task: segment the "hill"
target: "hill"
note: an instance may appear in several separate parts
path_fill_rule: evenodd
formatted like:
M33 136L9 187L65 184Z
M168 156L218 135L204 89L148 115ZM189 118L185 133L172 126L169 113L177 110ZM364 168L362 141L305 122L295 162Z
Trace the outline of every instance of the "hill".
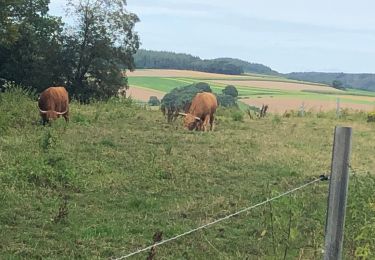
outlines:
M286 77L291 79L307 81L327 84L330 85L333 81L337 80L342 82L343 86L350 88L367 90L371 91L375 91L375 74L361 73L363 74L339 73L333 73L311 72L292 72L294 73L285 74Z
M338 80L343 83L343 86L347 88L360 89L372 91L375 91L375 74L362 74L340 73L305 72L295 72L284 74L278 72L263 64L253 63L239 59L227 58L208 59L204 60L199 57L186 54L163 51L154 51L141 49L135 54L134 58L137 69L167 69L190 70L214 73L228 74L233 75L239 75L245 73L251 73L282 77L290 79L324 84L331 85L334 80Z
M353 259L365 249L370 260L374 258L375 246L373 242L374 225L370 220L375 217L373 189L375 182L374 176L363 173L375 169L373 157L374 124L365 123L364 114L348 114L345 119L336 119L333 114L325 113L303 117L268 117L261 120L251 120L248 116L242 121L233 121L232 116L239 111L218 109L216 130L210 133L190 132L182 129L180 119L173 124L167 124L160 111L152 111L146 106L140 106L127 99L117 99L85 105L73 101L70 108L71 116L69 124L60 119L45 127L39 125L35 97L24 91L12 90L0 94L0 230L0 247L2 259L64 258L69 259L106 259L119 257L151 244L154 232L161 231L166 239L313 180L330 169L333 127L338 124L351 125L354 130L351 165L358 174L350 176L350 182L345 234L344 251L346 259ZM268 204L157 248L156 256L161 259L216 259L220 258L281 259L321 259L328 182L320 182ZM137 257L144 260L147 252Z
M251 63L237 59L226 58L210 59L202 59L198 57L186 54L162 51L153 51L140 49L134 56L136 67L140 69L174 69L191 70L215 73L238 75L244 73L276 74L278 73L261 64Z

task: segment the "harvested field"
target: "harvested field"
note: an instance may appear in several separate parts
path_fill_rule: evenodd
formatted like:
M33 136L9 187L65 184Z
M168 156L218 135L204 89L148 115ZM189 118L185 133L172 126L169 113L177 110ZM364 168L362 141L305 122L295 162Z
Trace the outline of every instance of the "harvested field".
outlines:
M274 89L290 91L322 91L342 93L343 91L332 88L333 87L301 83L288 82L270 81L246 80L248 81L225 80L212 80L211 83L216 83L225 85L229 85L254 87L269 89Z
M213 78L221 78L225 79L228 78L233 79L238 78L240 79L245 78L254 78L254 76L253 76L229 75L223 74L209 73L196 71L182 70L173 70L153 69L149 69L145 70L137 70L133 72L126 72L127 76L130 77L173 77L194 78L208 78L206 79Z
M166 94L163 92L159 91L145 88L134 86L130 86L129 90L127 90L127 96L131 96L134 99L147 102L149 100L150 96L155 96L160 100Z
M264 98L253 98L241 99L241 103L242 102L249 105L261 107L264 103L269 105L269 112L274 113L283 113L287 110L298 110L304 102L305 111L326 111L335 110L337 105L335 100L318 100L291 98L274 98L266 97ZM375 105L353 103L345 101L340 101L340 108L347 108L355 110L370 111L375 110Z

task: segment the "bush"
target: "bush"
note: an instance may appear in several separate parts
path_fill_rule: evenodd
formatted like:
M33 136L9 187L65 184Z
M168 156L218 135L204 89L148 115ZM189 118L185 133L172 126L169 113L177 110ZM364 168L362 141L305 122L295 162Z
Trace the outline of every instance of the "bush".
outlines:
M238 97L238 92L235 86L231 85L229 85L225 87L222 91L223 94L225 95L229 95L235 98Z
M150 96L148 103L150 106L159 106L160 104L160 100L155 96Z
M199 82L194 84L193 85L193 86L202 92L208 92L212 93L212 91L209 84L205 82Z
M237 107L237 103L235 98L232 96L230 95L221 94L217 95L218 102L220 106L227 107Z
M242 112L238 110L238 111L233 112L231 115L232 119L233 119L233 121L243 122L243 117L244 117Z
M368 113L367 118L367 122L375 122L375 111Z

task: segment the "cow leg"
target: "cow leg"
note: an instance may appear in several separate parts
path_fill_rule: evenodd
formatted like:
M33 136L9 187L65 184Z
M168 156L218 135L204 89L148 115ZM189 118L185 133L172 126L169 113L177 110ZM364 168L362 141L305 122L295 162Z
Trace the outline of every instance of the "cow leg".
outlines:
M69 121L69 112L70 111L66 112L63 116L66 122L68 123Z
M215 116L211 115L210 120L210 130L213 131L214 129L214 117Z
M204 120L203 123L203 131L205 131L205 133L208 129L208 125L210 121L210 117L211 116L207 115Z

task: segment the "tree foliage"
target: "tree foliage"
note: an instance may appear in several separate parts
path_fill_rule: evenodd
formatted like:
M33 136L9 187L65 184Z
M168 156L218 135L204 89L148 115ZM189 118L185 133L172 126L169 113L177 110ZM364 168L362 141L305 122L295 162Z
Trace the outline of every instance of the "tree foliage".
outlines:
M320 83L331 85L333 81L338 80L342 82L343 86L348 87L346 88L362 89L366 90L375 91L375 74L363 73L359 74L349 73L334 73L312 72L295 72L293 73L286 74L287 77L291 79Z
M228 107L235 107L237 106L237 102L236 98L231 95L222 94L218 94L220 95L217 95L217 98L219 106Z
M59 80L60 75L59 71L61 54L62 24L60 18L50 16L47 14L49 1L45 0L39 0L35 1L27 0L10 1L6 0L1 2L0 21L1 26L0 33L0 77L17 83L26 86L30 86L39 91Z
M171 52L159 51L153 51L141 49L135 55L136 68L145 68L168 69L184 69L217 73L232 74L255 73L273 75L278 75L279 73L266 66L260 64L247 62L239 59L225 58L221 58L209 60L203 60L196 56Z
M238 95L238 92L235 86L231 85L229 85L225 87L222 91L224 95L229 95L234 97L235 99Z
M72 58L71 70L67 79L67 84L70 92L85 101L92 97L96 98L105 99L116 94L121 87L128 87L123 78L122 70L126 68L132 70L134 69L134 65L133 54L139 49L139 39L137 34L133 31L135 24L140 20L135 14L129 13L126 9L126 2L123 0L106 1L102 0L81 0L77 1L69 0L70 13L77 18L77 25L73 28L73 32L68 35L65 49L68 57Z
M60 18L48 15L48 8L49 0L5 0L0 2L0 78L33 88L39 92L51 85L62 85L66 86L70 94L83 101L87 101L92 98L105 99L116 94L121 87L127 87L127 81L123 74L126 69L133 70L135 66L133 56L139 48L139 38L133 27L139 20L136 15L126 11L126 0L72 0L68 1L69 15L76 19L73 27L64 26Z
M338 89L345 89L345 87L344 87L342 82L339 80L333 80L331 84L332 87Z
M150 106L159 106L160 104L160 100L155 96L150 96L148 103Z

